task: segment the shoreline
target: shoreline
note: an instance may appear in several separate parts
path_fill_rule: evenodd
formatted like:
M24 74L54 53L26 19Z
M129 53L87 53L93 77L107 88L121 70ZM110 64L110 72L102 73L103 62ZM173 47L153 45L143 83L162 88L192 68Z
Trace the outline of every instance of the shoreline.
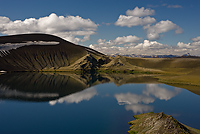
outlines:
M169 73L167 74L151 72L138 71L130 70L110 70L106 69L108 70L97 70L93 71L87 70L86 71L82 70L46 70L28 71L11 71L5 72L8 73L20 73L18 72L25 73L31 72L34 73L71 73L83 75L87 75L87 74L91 75L96 74L103 74L110 75L114 74L129 75L137 75L142 74L149 75L153 78L159 79L158 80L158 82L161 83L177 87L186 89L198 95L200 95L200 78L198 75L176 74ZM0 75L5 74L5 73L4 73L0 72ZM197 79L194 79L195 78Z

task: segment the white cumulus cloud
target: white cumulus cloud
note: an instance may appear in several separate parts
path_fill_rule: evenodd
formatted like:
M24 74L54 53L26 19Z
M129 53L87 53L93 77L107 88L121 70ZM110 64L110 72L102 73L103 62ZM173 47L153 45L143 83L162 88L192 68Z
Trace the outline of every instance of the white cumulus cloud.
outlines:
M118 19L115 24L115 25L120 26L125 26L129 27L136 26L142 25L141 26L149 24L156 22L155 18L150 17L148 16L143 18L139 17L131 16L120 15Z
M193 41L191 43L187 43L179 42L177 44L178 49L185 50L189 51L187 52L194 55L199 55L200 51L200 36L199 36L195 38L190 39Z
M165 33L172 30L175 30L175 33L178 34L182 33L183 31L183 29L181 28L176 24L171 21L167 20L162 20L159 22L156 23L156 18L150 17L150 16L155 14L155 10L151 9L146 9L143 7L140 8L136 7L132 10L128 10L126 11L126 15L120 15L118 19L115 23L116 26L119 26L124 27L124 26L128 27L139 26L143 26L143 29L145 29L147 33L147 38L150 40L157 40L160 38L161 34ZM178 5L169 5L170 8L176 8L181 7ZM153 24L155 25L152 24L155 23L157 24Z
M129 36L118 37L113 41L117 44L123 44L130 43L134 43L138 42L141 38L140 38L136 36L129 35Z
M200 36L199 36L195 38L192 38L192 41L196 42L200 41Z
M96 50L109 55L111 54L115 54L117 53L122 55L131 54L136 54L141 55L139 54L148 55L167 55L171 54L176 55L181 55L189 53L192 55L196 55L200 56L200 42L199 38L200 36L191 39L192 41L193 42L189 43L178 42L177 45L173 46L168 46L170 45L160 43L156 41L144 40L144 41L140 43L138 42L142 39L141 38L134 36L124 36L122 37L118 37L114 40L111 40L107 41L104 39L99 39L97 42L97 44L91 44L89 47Z
M141 38L136 36L130 35L126 36L118 37L116 39L107 41L104 39L98 39L97 42L99 44L91 44L89 47L93 49L100 50L98 49L103 49L108 47L112 47L113 49L113 46L121 45L123 46L127 44L133 44L135 45Z
M127 10L126 13L126 15L131 16L136 16L141 17L145 16L154 15L155 14L155 10L150 9L146 9L143 7L140 8L136 7L134 8L136 9L131 10Z
M180 27L172 22L172 21L167 20L165 21L161 21L157 23L156 24L151 26L149 25L142 27L147 30L147 38L150 40L156 40L160 38L160 34L163 33L167 32L171 30L175 30L175 33L178 34L182 33L183 31Z
M167 46L160 43L156 41L143 40L145 41L143 43L139 43L139 44L135 46L135 48L140 49L160 49L168 47Z
M44 33L56 35L73 42L76 43L81 42L79 41L84 41L88 40L91 35L95 34L95 32L98 26L98 24L96 24L92 21L89 19L83 19L82 17L78 16L58 16L54 13L53 13L48 16L39 18L40 19L32 18L28 18L24 20L17 20L13 21L11 20L7 17L0 16L0 33L6 35L18 34L27 33Z
M138 8L139 7L135 7L135 9L131 10L127 10L126 13L126 15L120 15L118 19L115 23L115 25L124 27L125 26L130 27L135 26L139 26L139 25L141 26L149 24L156 22L155 18L148 16L150 15L154 15L155 11L151 9L144 9L144 7Z
M156 41L143 40L145 41L142 43L138 43L141 38L134 36L129 36L132 37L132 41L130 38L128 43L128 36L126 37L118 37L114 40L110 40L108 41L101 39L100 39L96 42L99 44L91 44L89 47L91 48L99 51L106 54L117 54L115 53L124 54L159 54L166 53L166 49L167 49L171 48L167 45L162 44ZM120 41L121 46L118 45L117 41L121 40L124 39L123 41L124 42ZM170 50L169 54L171 52Z

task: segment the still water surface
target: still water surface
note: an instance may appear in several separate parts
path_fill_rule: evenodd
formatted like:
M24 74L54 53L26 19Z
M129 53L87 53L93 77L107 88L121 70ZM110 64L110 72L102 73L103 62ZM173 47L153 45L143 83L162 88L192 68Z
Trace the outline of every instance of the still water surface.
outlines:
M0 104L0 133L6 134L7 133L24 134L46 133L50 134L59 133L80 134L78 133L91 134L95 133L98 134L126 134L129 128L128 122L134 119L132 115L148 112L162 112L171 115L181 122L189 126L200 129L200 96L193 93L187 90L159 83L155 80L149 77L139 76L128 76L122 77L121 75L105 76L82 76L70 74L58 74L16 73L14 74L8 74L0 75L0 95L1 99Z

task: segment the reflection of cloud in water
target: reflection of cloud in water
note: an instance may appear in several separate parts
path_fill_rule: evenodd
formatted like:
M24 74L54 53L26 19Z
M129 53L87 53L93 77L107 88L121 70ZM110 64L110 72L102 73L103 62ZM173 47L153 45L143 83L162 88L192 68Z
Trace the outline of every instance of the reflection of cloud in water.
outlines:
M129 104L137 104L142 102L146 104L148 104L154 102L155 99L151 97L144 95L140 95L128 93L126 94L120 93L122 94L116 94L115 97L117 100L119 104L120 105L127 104L131 105Z
M32 98L39 98L50 97L48 98L53 97L51 98L56 97L57 97L60 95L56 93L39 93L23 92L15 90L10 90L9 87L4 86L0 85L0 96L11 97L17 97Z
M135 114L140 113L148 112L153 111L153 107L148 105L140 104L136 104L132 105L126 105L125 108L127 111L132 110Z
M91 87L91 88L86 89L80 92L76 93L60 98L57 100L49 101L50 106L51 105L55 105L57 102L60 103L66 102L67 103L78 103L84 100L88 100L87 101L89 100L96 95L97 95L97 92L95 88Z
M145 104L153 103L155 100L155 98L159 98L161 100L169 100L173 97L180 93L181 89L177 88L174 88L174 90L171 90L161 87L157 84L147 84L145 91L144 89L141 95L134 94L130 93L126 93L116 94L114 95L117 100L119 105L125 105L125 108L128 112L128 110L132 110L135 114L138 113L142 113L146 112L153 111L153 107Z
M157 84L148 84L146 90L143 91L143 95L144 94L148 96L151 95L155 96L155 97L160 99L161 100L166 100L166 101L171 99L171 98L175 96L179 93L180 93L181 89L177 88L176 88L173 90L169 90L165 88L161 87Z
M144 105L146 104L153 103L155 99L154 98L143 94L141 95L134 94L128 93L124 94L123 93L119 94L115 94L115 98L117 99L119 105L125 105L125 108L127 111L132 110L135 114L139 112L140 113L151 111L153 110L153 107L152 106ZM146 103L144 104L138 104L140 103Z

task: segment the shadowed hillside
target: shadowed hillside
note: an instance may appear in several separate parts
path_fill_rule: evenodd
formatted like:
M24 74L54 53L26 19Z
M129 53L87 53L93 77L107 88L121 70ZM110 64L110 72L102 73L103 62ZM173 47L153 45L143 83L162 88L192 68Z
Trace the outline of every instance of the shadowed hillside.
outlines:
M104 63L106 59L102 57L106 57L105 55L89 48L88 48L71 43L60 38L52 35L42 34L21 34L23 35L4 36L0 37L0 47L4 47L5 45L9 46L15 46L21 44L25 45L18 48L9 50L1 50L0 53L0 70L11 71L31 71L48 70L46 71L53 70L59 70L59 68L63 67L67 67L71 65L77 61L79 59L87 55L88 54L96 60L87 60L85 64L95 64L99 64L98 66L103 63ZM87 69L85 68L89 66L84 66L82 63L80 66L75 68L76 69ZM55 44L50 44L53 42ZM42 42L43 44L40 43ZM87 68L90 69L92 68Z

